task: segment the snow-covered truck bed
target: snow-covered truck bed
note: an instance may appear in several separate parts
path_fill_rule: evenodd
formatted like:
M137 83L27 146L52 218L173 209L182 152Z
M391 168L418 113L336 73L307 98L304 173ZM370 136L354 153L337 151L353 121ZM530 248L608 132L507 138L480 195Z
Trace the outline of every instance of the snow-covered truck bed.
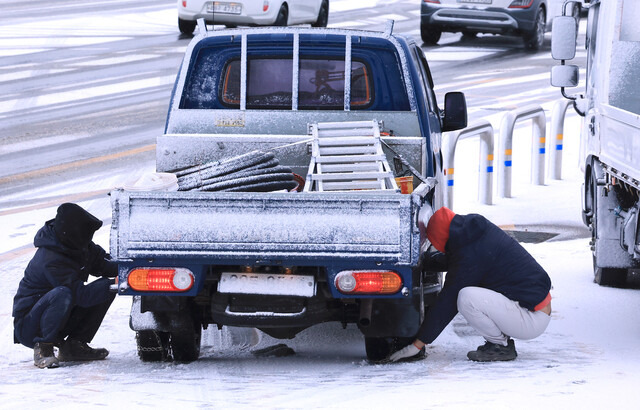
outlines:
M357 324L364 335L369 359L384 358L391 348L416 334L426 308L440 287L440 276L420 264L421 228L444 198L440 132L466 126L466 106L461 92L445 95L445 111L438 109L425 56L413 40L393 35L391 24L385 33L333 29L285 28L204 31L189 44L173 93L164 135L157 139L157 171L176 175L180 191L135 192L123 189L112 191L111 255L119 262L118 294L134 296L130 326L136 331L139 356L148 361L164 360L171 353L176 360L196 360L199 354L201 329L207 325L256 327L276 338L290 338L307 327L326 321ZM271 192L266 188L280 184L286 188ZM241 161L244 165L233 172L227 171ZM265 158L261 164L246 159Z

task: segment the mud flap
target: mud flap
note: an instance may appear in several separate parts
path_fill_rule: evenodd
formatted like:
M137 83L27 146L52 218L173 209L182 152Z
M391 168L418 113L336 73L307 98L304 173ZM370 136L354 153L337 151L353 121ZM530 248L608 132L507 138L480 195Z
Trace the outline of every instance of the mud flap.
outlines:
M421 318L421 296L419 292L413 292L412 298L396 299L374 299L372 308L370 324L367 326L357 325L365 337L406 337L410 338L415 336L420 326Z

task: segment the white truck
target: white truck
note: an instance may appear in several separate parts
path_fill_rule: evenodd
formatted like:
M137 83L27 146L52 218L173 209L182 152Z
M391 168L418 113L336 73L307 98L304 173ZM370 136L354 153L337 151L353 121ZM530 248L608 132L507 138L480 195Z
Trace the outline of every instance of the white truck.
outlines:
M579 82L579 66L564 63L574 58L576 50L576 28L574 20L566 16L556 18L552 35L552 57L562 63L552 69L551 84L560 87L564 96L574 101L575 110L582 116L581 155L581 167L584 172L583 199L583 221L591 230L595 282L607 286L624 286L630 283L640 271L640 231L639 227L640 193L640 27L640 0L592 0L585 3L588 8L586 40L587 58L585 90L583 94L569 95L564 88L577 86ZM572 1L565 1L565 8L571 10Z

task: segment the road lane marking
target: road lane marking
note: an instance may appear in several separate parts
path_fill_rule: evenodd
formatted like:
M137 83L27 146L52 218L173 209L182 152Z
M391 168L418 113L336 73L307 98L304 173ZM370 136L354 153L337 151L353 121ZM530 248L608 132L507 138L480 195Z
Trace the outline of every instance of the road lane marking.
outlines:
M0 178L0 185L14 182L30 178L42 176L47 174L65 171L73 168L77 168L119 159L129 156L140 154L146 152L155 150L156 146L155 144L152 144L116 153L88 159L75 161L45 168L7 176Z
M95 199L105 195L114 189L113 188L105 189L87 192L72 194L62 196L53 198L40 203L2 211L0 211L0 217L3 216L43 209L50 207L55 207L65 202L77 202L91 199Z

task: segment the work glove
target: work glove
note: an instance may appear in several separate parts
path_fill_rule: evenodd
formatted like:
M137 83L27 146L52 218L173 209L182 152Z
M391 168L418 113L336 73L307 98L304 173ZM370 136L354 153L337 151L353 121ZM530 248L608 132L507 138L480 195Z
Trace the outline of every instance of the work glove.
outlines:
M389 358L390 361L395 362L403 359L410 358L419 354L421 350L412 343L408 345L392 354Z

